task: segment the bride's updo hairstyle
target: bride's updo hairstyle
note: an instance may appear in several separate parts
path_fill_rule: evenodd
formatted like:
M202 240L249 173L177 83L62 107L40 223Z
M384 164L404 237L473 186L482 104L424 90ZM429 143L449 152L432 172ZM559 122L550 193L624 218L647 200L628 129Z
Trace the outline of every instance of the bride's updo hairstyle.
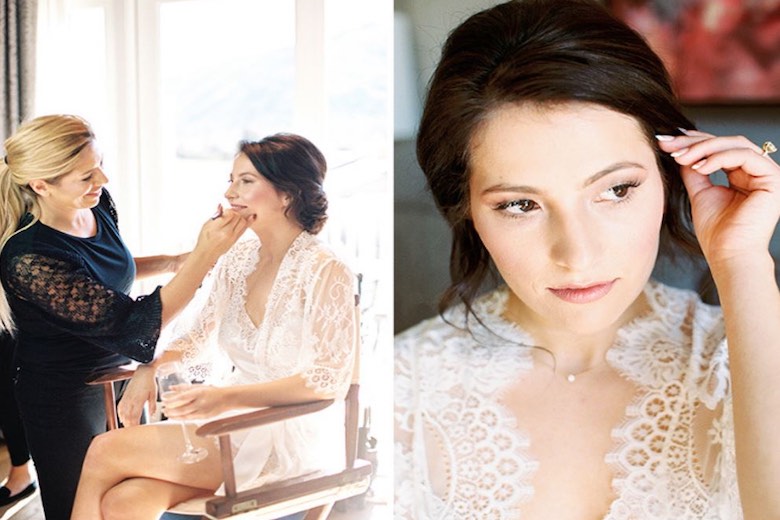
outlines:
M245 154L259 173L274 185L277 190L290 196L292 200L286 212L294 217L305 231L314 234L318 233L326 222L328 202L323 186L327 165L325 158L318 148L306 138L295 134L279 133L264 138L256 142L245 141L240 143L239 152Z

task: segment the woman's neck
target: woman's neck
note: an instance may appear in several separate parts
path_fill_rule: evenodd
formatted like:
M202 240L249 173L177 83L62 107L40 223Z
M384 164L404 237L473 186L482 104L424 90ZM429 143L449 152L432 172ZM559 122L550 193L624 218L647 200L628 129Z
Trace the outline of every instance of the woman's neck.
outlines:
M586 331L554 325L529 318L530 309L511 294L504 313L506 319L517 324L533 338L535 346L541 347L539 361L554 368L558 372L569 374L577 374L588 371L604 363L607 351L613 346L619 329L647 310L649 305L642 294L613 322L601 328ZM552 363L548 354L552 354L554 360Z
M300 226L292 224L281 224L281 225L260 229L253 229L260 240L261 244L261 261L273 263L280 262L295 239L304 231Z
M82 238L94 237L97 232L97 224L93 213L90 208L67 210L53 207L44 203L40 203L40 222L49 227L57 230L66 234Z

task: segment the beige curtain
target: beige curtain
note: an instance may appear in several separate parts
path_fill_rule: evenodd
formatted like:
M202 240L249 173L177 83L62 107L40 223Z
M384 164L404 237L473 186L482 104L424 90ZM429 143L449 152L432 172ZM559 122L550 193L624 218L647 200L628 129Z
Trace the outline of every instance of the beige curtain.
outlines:
M30 116L33 110L35 59L35 39L37 0L0 0L0 143L13 132L22 120Z

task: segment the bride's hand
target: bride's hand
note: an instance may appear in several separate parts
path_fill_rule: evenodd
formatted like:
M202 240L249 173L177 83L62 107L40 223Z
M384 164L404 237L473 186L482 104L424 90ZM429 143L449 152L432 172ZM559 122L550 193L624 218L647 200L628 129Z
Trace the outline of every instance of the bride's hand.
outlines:
M659 147L672 155L681 166L681 174L690 198L694 228L703 251L711 267L768 252L769 242L780 218L780 167L762 148L741 136L720 137L697 131L685 131L686 135L671 137L663 136L659 138ZM728 186L714 185L709 176L721 169L728 178Z
M174 392L163 401L163 408L166 416L172 419L192 420L212 417L230 409L225 398L225 388L207 385L198 384L173 387Z

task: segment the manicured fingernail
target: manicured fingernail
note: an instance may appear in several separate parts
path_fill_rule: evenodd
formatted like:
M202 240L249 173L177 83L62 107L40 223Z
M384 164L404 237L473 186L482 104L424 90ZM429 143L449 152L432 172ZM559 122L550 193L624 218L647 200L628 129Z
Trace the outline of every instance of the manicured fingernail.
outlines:
M683 134L687 136L689 136L690 135L689 130L680 127L676 128Z
M703 165L706 163L706 159L703 159L698 162L692 165L691 168L695 170L697 170Z
M675 137L670 135L666 135L658 134L654 137L659 141L670 141L674 140Z
M674 158L676 158L686 153L689 149L688 147L681 149L671 153L670 156Z

